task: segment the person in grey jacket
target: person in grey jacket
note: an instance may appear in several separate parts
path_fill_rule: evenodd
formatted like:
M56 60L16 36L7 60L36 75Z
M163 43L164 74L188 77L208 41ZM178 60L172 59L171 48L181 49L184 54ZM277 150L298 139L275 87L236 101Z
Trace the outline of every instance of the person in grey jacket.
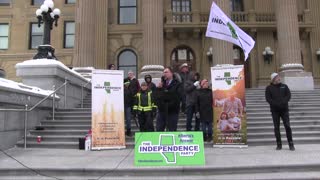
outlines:
M200 74L198 73L191 73L192 75L192 79L186 81L184 85L184 89L186 96L186 112L187 116L186 129L187 131L191 131L192 129L192 120L195 113L196 107L196 90L199 89L200 89L200 84L199 80L200 78ZM200 122L199 118L195 117L195 131L199 131L200 129Z

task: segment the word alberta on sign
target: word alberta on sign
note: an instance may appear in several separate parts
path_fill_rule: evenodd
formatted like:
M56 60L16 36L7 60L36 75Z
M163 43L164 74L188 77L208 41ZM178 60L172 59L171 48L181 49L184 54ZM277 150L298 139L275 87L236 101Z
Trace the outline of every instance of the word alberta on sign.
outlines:
M125 148L124 120L124 110L123 75L123 71L119 71L113 70L114 71L104 70L94 70L92 74L92 150L109 149L116 149Z
M227 15L225 15L223 11L213 2L212 5L210 12L210 15L207 28L206 35L208 37L210 37L230 42L231 43L235 44L242 48L243 51L245 55L245 60L247 59L250 52L254 46L255 42L253 39L242 30L233 22L229 19Z
M145 133L135 133L135 166L173 166L196 165L205 165L204 149L203 140L203 136L202 132L149 132Z

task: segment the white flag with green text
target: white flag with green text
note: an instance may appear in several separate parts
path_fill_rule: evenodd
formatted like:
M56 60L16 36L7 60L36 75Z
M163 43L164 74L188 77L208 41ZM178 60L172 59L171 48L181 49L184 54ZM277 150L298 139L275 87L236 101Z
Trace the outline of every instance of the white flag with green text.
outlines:
M231 21L229 17L213 2L211 7L209 20L208 23L206 34L207 37L210 37L230 42L237 45L243 49L245 56L245 60L247 59L250 52L254 46L255 42L251 37L238 27L235 23Z

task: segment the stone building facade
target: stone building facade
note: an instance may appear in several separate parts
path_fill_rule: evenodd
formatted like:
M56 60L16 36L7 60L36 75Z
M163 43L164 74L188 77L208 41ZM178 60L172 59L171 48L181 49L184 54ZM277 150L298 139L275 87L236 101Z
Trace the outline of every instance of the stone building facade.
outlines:
M106 69L109 63L117 64L118 69L139 71L144 65L150 64L177 67L183 63L188 63L194 71L199 71L205 77L210 77L210 67L219 64L244 64L246 73L246 87L261 87L269 83L270 72L283 71L284 76L312 76L316 87L320 85L320 57L317 57L316 53L320 47L320 13L318 9L320 5L320 0L215 0L222 10L232 18L235 23L255 39L256 44L250 55L249 59L245 61L241 49L229 43L205 37L205 33L211 4L209 0L55 0L56 7L60 8L62 12L58 27L52 30L52 44L56 49L56 57L68 66L79 67L91 66L97 68ZM2 24L8 24L8 35L0 35L0 37L8 37L8 47L0 50L0 67L6 71L8 79L20 80L15 76L14 64L23 60L31 59L37 50L30 49L31 30L30 23L36 21L35 12L38 6L31 5L33 0L0 0L0 29ZM266 58L263 54L267 46L274 52L272 58ZM67 22L74 22L73 28L66 28ZM5 1L9 1L9 5L1 5Z

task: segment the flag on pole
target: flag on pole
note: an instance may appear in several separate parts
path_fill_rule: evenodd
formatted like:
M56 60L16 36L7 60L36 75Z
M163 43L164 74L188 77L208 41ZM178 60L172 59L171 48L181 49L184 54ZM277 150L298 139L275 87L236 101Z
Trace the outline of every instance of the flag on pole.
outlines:
M210 37L230 42L237 45L243 49L245 55L245 59L246 61L250 52L254 46L255 42L251 37L242 30L233 22L230 19L216 4L217 3L213 2L211 7L209 20L206 33L206 37Z

